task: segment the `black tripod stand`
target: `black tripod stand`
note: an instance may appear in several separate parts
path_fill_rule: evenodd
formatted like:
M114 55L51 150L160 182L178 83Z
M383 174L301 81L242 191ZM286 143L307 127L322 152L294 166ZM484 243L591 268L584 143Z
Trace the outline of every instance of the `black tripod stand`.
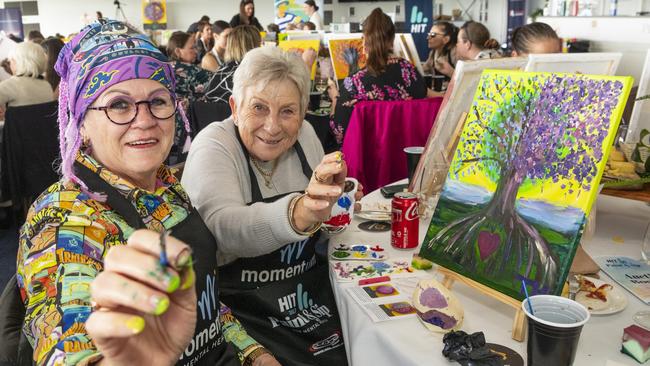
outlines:
M119 0L114 0L113 4L116 6L115 15L114 19L118 20L118 16L121 15L125 23L128 23L128 20L122 8L121 3Z

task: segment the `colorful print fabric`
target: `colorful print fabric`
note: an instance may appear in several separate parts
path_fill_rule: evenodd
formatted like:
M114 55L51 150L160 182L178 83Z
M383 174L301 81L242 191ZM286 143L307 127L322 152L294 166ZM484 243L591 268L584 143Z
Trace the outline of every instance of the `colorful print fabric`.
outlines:
M108 88L123 81L134 79L149 79L157 81L173 92L174 88L173 70L166 56L152 43L148 37L120 21L104 19L100 19L81 30L61 51L54 68L61 77L62 81L67 84L67 95L62 96L68 101L70 112L74 121L81 121L88 107Z
M343 86L340 90L340 94L335 107L335 113L330 123L330 127L339 145L343 142L345 130L351 117L354 105L360 101L383 100L400 100L421 99L427 96L426 86L422 77L411 63L402 58L389 58L385 72L376 76L371 75L365 67L353 75L344 79Z
M51 186L33 204L20 234L20 244L17 261L17 277L26 312L23 330L34 349L34 361L39 365L72 365L99 354L84 328L84 323L91 313L90 296L90 284L103 267L103 258L111 247L124 244L134 230L124 219L104 203L93 199L76 184L59 182ZM104 168L87 155L80 153L77 160L97 174L121 193L135 206L147 228L158 231L163 228L170 229L187 218L191 210L191 202L180 185L169 169L163 166L158 170L156 188L153 193L138 188ZM227 340L231 339L241 355L261 346L248 336L234 317L222 315L224 334ZM230 309L222 305L221 314L230 315ZM234 332L235 336L229 336L228 332Z

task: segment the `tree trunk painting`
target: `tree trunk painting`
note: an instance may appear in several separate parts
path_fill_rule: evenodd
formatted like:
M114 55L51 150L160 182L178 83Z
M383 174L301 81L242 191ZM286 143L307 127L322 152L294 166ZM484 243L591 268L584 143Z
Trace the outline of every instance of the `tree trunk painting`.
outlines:
M486 71L482 76L443 190L424 242L420 255L516 298L523 298L521 280L535 293L559 293L565 279L580 238L580 231L597 191L597 183L604 168L603 158L611 144L631 82L629 78L494 71Z

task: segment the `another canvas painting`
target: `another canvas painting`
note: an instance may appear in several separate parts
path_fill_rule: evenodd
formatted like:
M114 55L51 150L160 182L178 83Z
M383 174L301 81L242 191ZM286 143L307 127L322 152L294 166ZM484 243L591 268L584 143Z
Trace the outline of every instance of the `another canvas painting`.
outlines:
M331 39L328 41L331 59L337 81L352 75L366 66L366 58L363 49L361 35L360 35L349 38Z
M483 73L442 191L419 255L427 258L446 268L484 284L513 298L523 300L522 280L531 294L560 294L578 245L585 219L597 194L598 187L633 78L488 70Z
M278 46L282 49L286 51L293 51L302 54L306 50L310 48L314 50L317 54L320 46L320 40L316 39L317 40L288 40L280 41ZM315 61L311 71L311 80L314 80L317 67Z
M558 53L554 54L530 54L528 57L529 60L524 71L535 72L575 73L585 74L604 75L614 75L618 67L622 54L620 53Z
M408 33L400 33L396 35L395 40L393 45L395 54L407 60L416 67L420 74L420 75L424 75L424 70L413 38L412 34Z
M628 133L625 139L626 142L633 143L641 142L643 136L644 137L649 135L647 133L642 135L642 130L650 130L650 98L644 99L635 102L630 119ZM648 50L646 56L642 73L639 82L636 97L638 98L650 95L650 50ZM650 147L649 141L645 141L643 146Z
M418 164L413 178L410 183L409 190L413 192L422 192L428 194L436 192L444 181L444 177L440 177L431 167L438 162L436 158L444 154L445 163L452 158L456 141L465 121L462 115L469 112L482 72L487 69L510 70L522 70L528 59L521 57L512 57L510 58L488 59L469 61L458 61L451 81L448 86L441 106L435 121L434 126L429 135L424 152Z

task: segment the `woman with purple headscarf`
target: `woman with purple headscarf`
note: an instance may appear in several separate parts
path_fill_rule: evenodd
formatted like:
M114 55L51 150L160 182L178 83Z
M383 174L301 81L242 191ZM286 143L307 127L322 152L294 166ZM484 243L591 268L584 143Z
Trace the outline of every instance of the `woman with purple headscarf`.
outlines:
M219 302L215 240L200 218L185 192L170 170L162 164L169 152L173 141L175 113L180 112L174 90L175 82L173 70L167 60L147 38L116 21L101 19L82 30L61 52L55 68L61 77L59 117L62 180L50 187L33 203L20 235L17 280L26 310L22 331L33 348L33 361L39 365L88 364L131 365L279 365L268 351L247 335L228 308Z

